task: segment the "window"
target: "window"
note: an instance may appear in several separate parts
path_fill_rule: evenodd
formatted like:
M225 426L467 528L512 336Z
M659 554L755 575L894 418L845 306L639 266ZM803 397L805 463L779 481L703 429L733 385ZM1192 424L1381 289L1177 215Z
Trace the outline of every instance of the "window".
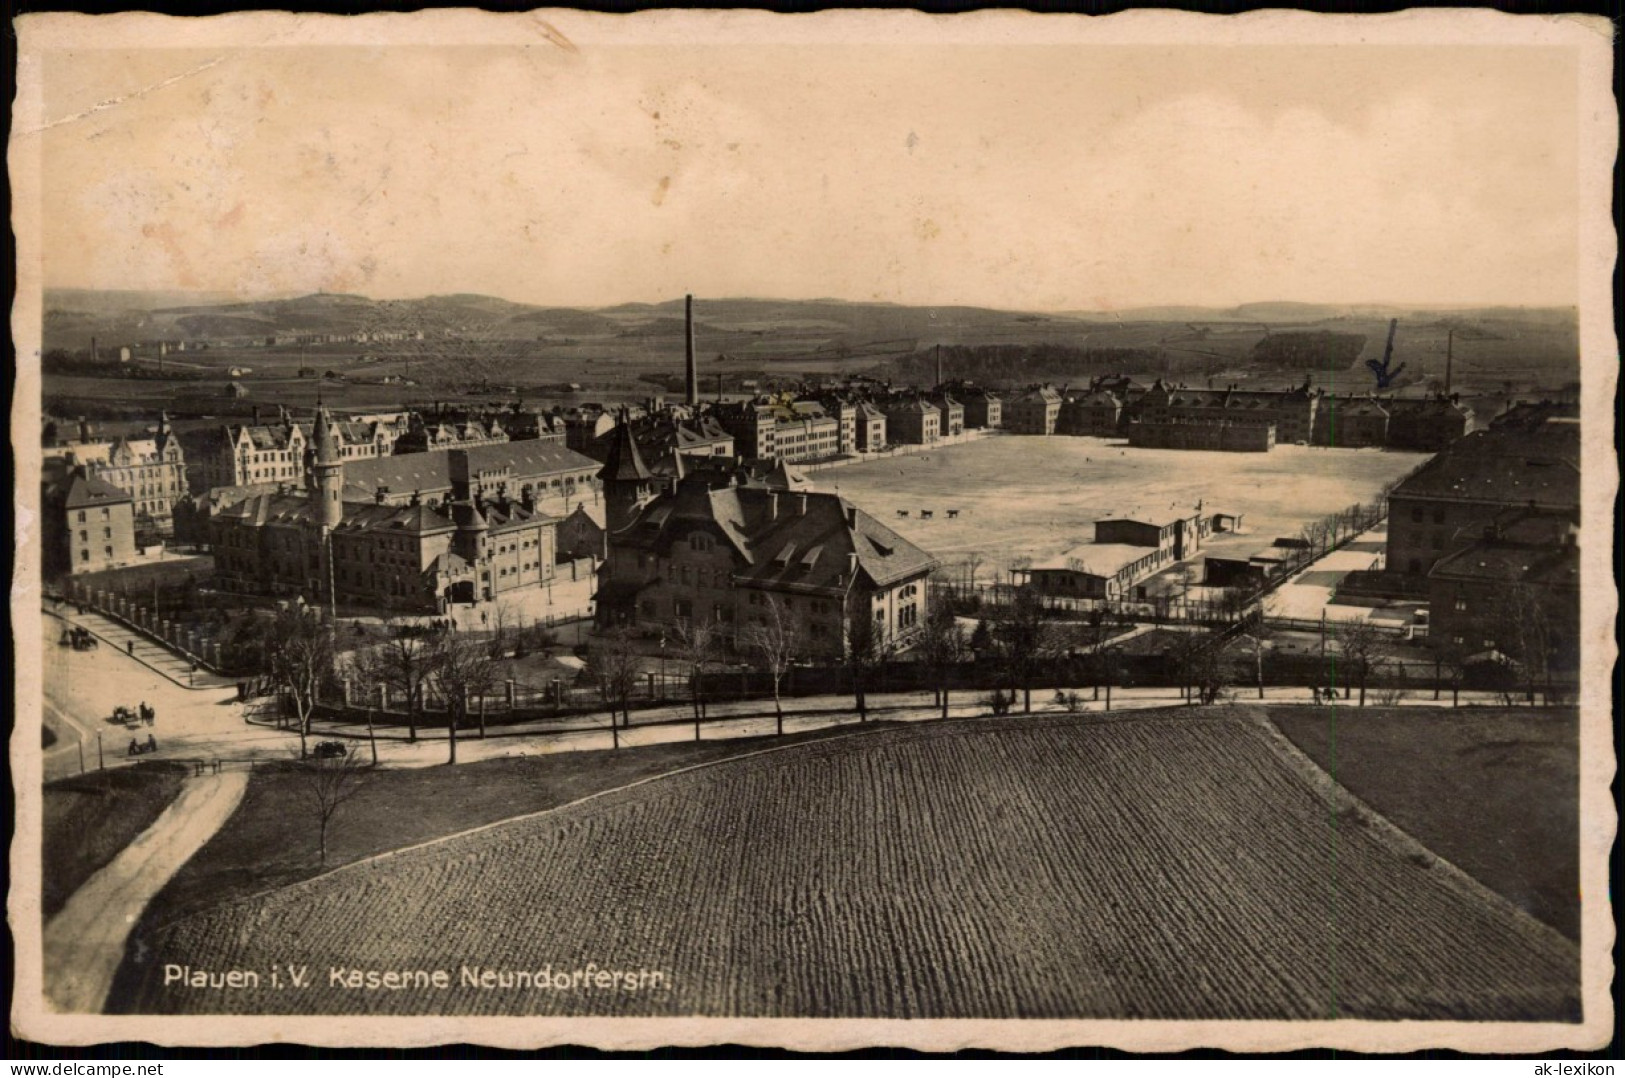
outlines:
M1421 506L1413 506L1410 513L1412 523L1419 523L1423 521L1424 514Z
M110 528L104 528L104 539L111 539L112 533Z
M82 562L88 562L89 558L89 553L88 549L82 549L80 552Z
M104 553L107 558L111 559L113 556L113 550L111 546L105 546L104 549Z
M1457 597L1454 602L1454 610L1458 612L1466 612L1468 609L1468 603L1466 597Z
M82 510L78 512L77 519L77 523L86 523L86 513Z

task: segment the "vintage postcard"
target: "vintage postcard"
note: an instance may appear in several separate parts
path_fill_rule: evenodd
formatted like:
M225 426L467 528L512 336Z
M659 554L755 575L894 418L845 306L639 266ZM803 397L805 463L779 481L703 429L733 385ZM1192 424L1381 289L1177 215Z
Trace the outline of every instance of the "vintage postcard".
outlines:
M1378 16L643 12L433 13L347 17L24 16L9 164L18 244L13 874L14 1032L44 1044L654 1046L1343 1049L1524 1053L1600 1047L1613 1030L1611 907L1614 425L1611 26L1606 20L1438 10Z

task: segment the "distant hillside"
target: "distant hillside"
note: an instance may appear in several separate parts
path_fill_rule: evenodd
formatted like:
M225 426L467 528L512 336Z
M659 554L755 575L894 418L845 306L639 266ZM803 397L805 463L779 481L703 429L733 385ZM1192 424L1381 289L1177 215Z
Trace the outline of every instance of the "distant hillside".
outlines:
M1527 381L1558 384L1579 379L1577 319L1573 309L1409 309L1382 306L1261 302L1223 309L1172 305L1114 312L1020 312L951 304L935 307L842 301L699 297L695 303L697 343L703 362L793 375L851 368L909 379L932 362L918 357L939 346L983 350L963 362L989 375L1000 362L1014 361L1005 377L1056 377L1117 363L1142 371L1208 377L1249 370L1317 369L1366 377L1363 361L1380 355L1390 318L1398 318L1394 363L1408 363L1406 378L1442 380L1448 362L1457 384ZM478 294L449 294L386 302L352 294L319 294L246 300L217 294L50 290L44 311L45 347L86 352L93 336L106 349L129 343L184 339L262 343L271 336L349 337L359 333L419 340L418 346L355 344L354 352L378 350L389 363L419 357L445 360L445 377L483 376L515 382L546 368L551 378L574 381L630 365L660 368L683 354L683 299L589 309L526 304ZM505 358L506 368L478 371L481 361Z

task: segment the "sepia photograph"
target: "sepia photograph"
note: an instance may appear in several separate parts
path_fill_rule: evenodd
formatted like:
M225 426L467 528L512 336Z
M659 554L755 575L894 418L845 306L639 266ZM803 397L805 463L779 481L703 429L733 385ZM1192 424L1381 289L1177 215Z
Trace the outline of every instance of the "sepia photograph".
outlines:
M1379 16L840 12L440 12L405 15L23 15L9 162L17 237L12 881L13 1035L48 1045L663 1046L1053 1050L1595 1050L1611 1038L1614 639L1613 25L1602 19L1433 10Z

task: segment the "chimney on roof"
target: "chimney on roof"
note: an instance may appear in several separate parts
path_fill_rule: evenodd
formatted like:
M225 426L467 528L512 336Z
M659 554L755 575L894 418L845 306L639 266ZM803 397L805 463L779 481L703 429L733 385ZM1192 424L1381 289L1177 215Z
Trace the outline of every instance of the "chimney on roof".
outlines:
M422 504L421 494L419 490L414 490L411 496L409 504L412 506L418 506Z
M699 404L699 392L695 345L695 331L693 315L693 295L685 295L685 377L686 403L691 406Z
M804 492L797 494L798 500L798 515L805 516L808 508L808 495Z
M78 423L79 437L81 442L89 442L91 438L92 428L85 416L78 416Z
M375 504L382 505L385 503L388 490L386 486L379 485L374 492Z
M778 515L778 493L770 490L768 500L769 520L776 520Z
M857 507L848 503L845 507L846 520L848 528L855 529L857 526Z

